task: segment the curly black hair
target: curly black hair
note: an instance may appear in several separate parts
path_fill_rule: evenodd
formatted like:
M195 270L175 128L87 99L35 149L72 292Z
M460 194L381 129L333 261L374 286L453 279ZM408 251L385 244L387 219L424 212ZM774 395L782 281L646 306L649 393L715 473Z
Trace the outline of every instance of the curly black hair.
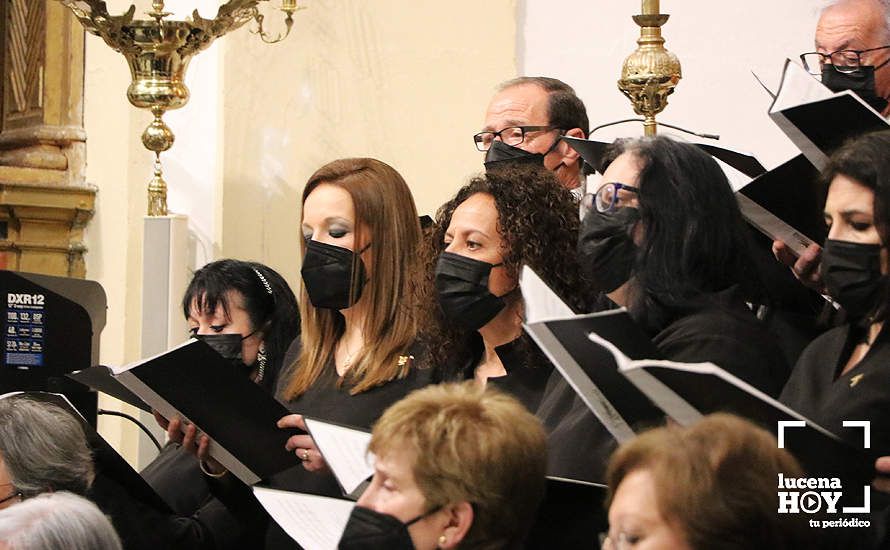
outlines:
M430 243L426 270L425 303L435 304L430 310L431 317L426 332L433 364L438 366L444 379L460 376L448 365L464 365L472 356L471 342L477 333L461 327L446 318L439 305L434 285L436 262L446 247L444 237L455 209L476 192L492 195L498 214L497 228L507 248L502 251L504 266L509 275L517 279L522 265L530 266L574 311L586 311L592 302L587 285L582 282L575 249L579 228L578 207L569 191L561 186L553 173L540 167L517 164L473 177L452 199L438 209L434 225L429 234ZM523 335L520 343L529 355L528 364L533 365L543 360L539 353L532 353L527 336ZM520 299L518 291L510 299Z

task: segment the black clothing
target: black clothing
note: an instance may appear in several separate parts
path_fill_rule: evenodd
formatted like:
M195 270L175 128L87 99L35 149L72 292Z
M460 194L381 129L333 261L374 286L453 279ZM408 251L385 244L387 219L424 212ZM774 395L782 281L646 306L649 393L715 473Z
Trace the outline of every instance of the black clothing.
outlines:
M681 362L711 362L769 394L776 397L788 374L783 354L772 336L757 320L736 295L734 288L712 296L705 306L678 317L654 336L653 342L664 358ZM548 432L548 475L603 483L608 458L617 446L615 440L558 372L553 372L537 414Z
M653 342L666 359L685 363L711 362L774 397L778 396L790 373L790 369L776 340L754 316L733 289L715 295L711 305L691 312L676 319L654 336Z
M387 408L413 391L429 384L432 372L427 366L425 352L419 345L413 345L408 354L413 357L413 366L406 378L391 381L356 395L349 395L349 385L337 386L338 378L333 360L326 365L320 377L304 394L284 404L294 413L368 430ZM298 545L274 522L267 518L247 487L230 476L222 479L208 479L212 492L226 504L230 511L239 517L251 516L251 523L267 521L265 548L294 548ZM343 498L342 492L336 480L331 473L314 473L306 470L294 455L294 467L272 477L266 485L282 490ZM296 339L285 356L284 365L293 365L299 354L301 342ZM283 373L280 379L278 393L280 399L289 378L288 373Z
M860 339L855 326L845 325L831 330L819 337L805 349L781 395L781 401L799 413L849 441L859 449L862 445L862 429L849 429L842 426L842 420L871 420L871 449L881 456L890 455L890 347L890 335L886 328L880 332L864 358L846 374L839 375L854 348Z
M500 390L511 395L521 402L529 411L534 412L539 406L544 389L553 367L529 338L523 336L494 349L507 372L504 376L487 378L487 383ZM468 336L467 353L454 355L450 364L441 371L448 374L442 379L434 380L438 382L451 382L474 379L476 368L484 355L484 343L477 331Z
M862 428L843 428L842 420L867 420L871 422L871 450L881 456L890 455L890 386L887 382L890 377L890 332L885 325L864 357L847 373L840 375L855 346L862 341L865 330L853 325L843 325L827 332L812 342L801 355L780 397L782 402L809 419L845 439L856 448L862 448ZM860 536L872 538L866 541L857 541L857 546L864 548L890 548L886 518L890 515L890 497L872 490L871 513L861 517L871 521L871 528Z
M508 343L494 348L507 373L505 376L488 378L487 383L492 386L512 395L526 407L529 411L534 412L540 404L546 384L553 370L552 364L544 358L536 348L532 353L542 357L543 360L531 364L527 353L522 352L522 344L517 340ZM531 341L525 341L524 345L535 346Z
M199 533L207 548L242 548L248 543L245 539L245 527L239 519L229 512L227 508L212 495L195 457L182 451L179 444L169 442L161 452L141 473L146 480L173 510L175 514L182 516L181 522L191 521L195 523L194 532Z
M153 550L166 549L177 550L206 549L216 548L215 543L210 534L217 525L211 522L206 524L203 517L182 517L161 512L135 498L126 488L100 470L96 474L94 482L87 496L109 517L120 538L124 550Z

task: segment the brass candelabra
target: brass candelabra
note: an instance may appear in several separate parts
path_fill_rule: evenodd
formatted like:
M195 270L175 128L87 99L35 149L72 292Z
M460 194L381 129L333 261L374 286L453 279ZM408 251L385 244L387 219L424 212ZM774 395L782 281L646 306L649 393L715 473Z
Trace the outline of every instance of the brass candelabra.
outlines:
M668 99L681 77L681 68L678 58L664 47L664 39L661 34L661 27L667 22L669 15L660 13L659 0L642 0L642 13L633 17L634 22L641 27L637 49L626 58L623 64L618 87L624 95L630 99L635 113L644 117L644 135L655 136L657 129L656 115L666 107Z
M154 174L148 186L148 215L153 216L167 215L167 186L162 173L160 153L172 147L175 136L162 118L166 111L183 107L189 100L189 91L183 79L191 57L210 46L215 39L253 20L257 26L255 32L267 43L277 42L289 36L293 22L293 15L299 8L296 0L283 0L279 9L285 14L285 32L272 38L263 28L264 17L257 5L268 0L230 0L219 7L216 17L206 20L195 10L190 18L183 21L166 19L172 14L164 11L164 0L153 0L151 10L146 13L150 19L134 19L135 6L131 5L123 15L110 16L103 0L57 0L72 11L87 31L102 38L111 48L123 54L130 68L132 80L127 91L127 97L134 106L150 110L155 117L142 134L142 144L155 154Z

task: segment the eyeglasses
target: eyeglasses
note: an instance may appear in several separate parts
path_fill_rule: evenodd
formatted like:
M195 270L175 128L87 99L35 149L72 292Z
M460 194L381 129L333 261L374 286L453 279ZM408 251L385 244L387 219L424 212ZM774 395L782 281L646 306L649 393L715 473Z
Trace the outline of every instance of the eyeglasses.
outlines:
M0 499L0 504L4 503L15 498L23 498L23 493L17 490L4 498ZM6 484L0 484L0 486L12 486L11 482Z
M559 128L555 126L511 126L503 129L497 132L486 131L475 134L473 137L477 150L484 152L489 150L493 141L497 138L500 138L502 142L508 145L514 146L523 142L527 132L540 131L549 131Z
M826 54L818 52L810 52L801 54L800 57L804 67L809 73L816 76L821 75L824 65L829 64L833 66L836 71L847 74L858 72L861 66L861 54L874 51L890 48L890 44L879 47L861 50L840 50Z
M586 193L582 199L582 207L587 211L594 207L598 212L605 213L610 212L629 203L630 199L627 195L631 193L635 195L639 194L639 188L616 182L604 183L595 193Z

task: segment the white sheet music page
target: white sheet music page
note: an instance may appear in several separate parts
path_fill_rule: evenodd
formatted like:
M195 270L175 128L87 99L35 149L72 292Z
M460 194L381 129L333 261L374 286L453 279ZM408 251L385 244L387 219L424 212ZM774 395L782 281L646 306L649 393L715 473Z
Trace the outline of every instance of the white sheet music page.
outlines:
M781 82L776 96L768 112L773 113L789 108L830 98L835 94L815 77L807 72L803 67L789 59L786 59Z
M258 487L254 487L253 491L256 498L277 524L293 539L306 550L332 550L336 548L355 504L350 501L326 497Z
M525 305L524 313L526 325L544 321L571 318L576 315L568 305L564 303L532 269L523 265L520 276L520 285Z
M366 453L371 437L371 433L321 421L308 417L304 417L306 426L316 445L342 487L347 494L352 494L358 487L362 483L374 473L372 455Z

